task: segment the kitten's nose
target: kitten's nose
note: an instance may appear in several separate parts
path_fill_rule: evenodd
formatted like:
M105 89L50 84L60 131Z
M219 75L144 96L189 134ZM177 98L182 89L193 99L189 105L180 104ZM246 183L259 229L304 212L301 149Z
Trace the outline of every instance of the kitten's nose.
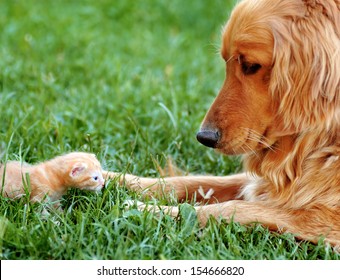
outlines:
M204 145L211 148L215 148L220 138L220 136L219 132L217 132L209 130L202 130L197 133L196 137L199 142Z
M100 183L103 189L105 186L105 180L103 178L100 182Z

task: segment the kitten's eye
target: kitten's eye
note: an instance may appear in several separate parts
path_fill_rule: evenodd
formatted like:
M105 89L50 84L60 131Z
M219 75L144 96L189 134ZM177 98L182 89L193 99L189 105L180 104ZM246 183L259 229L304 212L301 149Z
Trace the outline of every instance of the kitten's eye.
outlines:
M98 180L98 176L94 176L93 178L96 182Z
M254 63L242 62L241 64L241 68L244 75L251 75L256 73L261 67L261 65L256 63Z

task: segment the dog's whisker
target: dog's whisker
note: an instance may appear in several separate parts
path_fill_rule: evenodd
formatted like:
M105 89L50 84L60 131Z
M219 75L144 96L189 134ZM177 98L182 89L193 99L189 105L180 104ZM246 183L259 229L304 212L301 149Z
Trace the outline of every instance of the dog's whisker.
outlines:
M235 59L235 56L233 55L227 59L226 63L230 62L234 57Z
M253 154L257 156L258 156L257 152L252 147L246 143L243 143L242 147L241 145L241 148L244 152ZM245 146L249 149L247 151L243 146Z
M268 143L260 139L256 136L254 135L250 135L247 139L254 142L262 144L262 145L271 150L274 151L273 146Z
M247 131L247 135L246 140L247 140L262 144L262 145L271 150L274 151L274 150L271 144L269 144L269 140L262 134L252 129L248 128L241 127L241 129L243 129Z

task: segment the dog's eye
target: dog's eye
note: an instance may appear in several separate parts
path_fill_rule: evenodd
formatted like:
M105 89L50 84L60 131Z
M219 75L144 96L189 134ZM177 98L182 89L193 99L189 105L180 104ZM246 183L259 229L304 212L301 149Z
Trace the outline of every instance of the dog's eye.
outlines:
M256 63L252 64L254 63L242 62L241 64L241 68L244 75L251 75L256 73L261 67L261 65Z

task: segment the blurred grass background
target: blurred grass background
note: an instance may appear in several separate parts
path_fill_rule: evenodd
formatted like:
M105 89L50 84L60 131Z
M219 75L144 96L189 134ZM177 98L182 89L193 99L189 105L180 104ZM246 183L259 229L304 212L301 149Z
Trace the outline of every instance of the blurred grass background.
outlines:
M155 161L163 165L169 156L183 171L224 175L240 170L239 159L221 156L199 144L194 137L200 123L222 84L224 77L224 64L219 55L220 31L227 19L234 1L223 0L205 1L157 0L132 1L86 0L6 0L0 2L0 108L1 112L0 139L0 151L3 162L8 159L21 159L31 163L42 161L66 152L78 150L96 153L106 169L132 173L144 176L159 176ZM64 213L56 213L47 221L38 214L42 206L1 198L0 213L0 259L301 259L338 259L339 255L321 244L315 246L307 242L298 242L290 235L279 236L260 227L245 227L235 224L218 223L212 220L203 231L198 228L189 211L187 216L174 220L166 216L156 217L146 212L142 213L135 210L125 211L122 202L137 195L112 183L101 195L71 191L64 197Z
M228 164L216 167L216 156L196 142L195 134L204 115L222 83L224 74L223 63L218 55L220 30L228 15L231 4L226 1L217 1L208 4L203 1L185 4L180 1L29 1L5 1L0 5L1 47L0 51L1 87L1 108L2 116L1 135L2 149L17 154L20 146L26 160L34 161L44 159L71 150L89 150L101 154L119 169L126 164L126 157L136 157L152 164L151 155L171 155L183 167L190 166L190 171L217 171L223 173L230 171ZM212 163L210 168L197 161L197 154ZM144 164L132 171L148 173Z

